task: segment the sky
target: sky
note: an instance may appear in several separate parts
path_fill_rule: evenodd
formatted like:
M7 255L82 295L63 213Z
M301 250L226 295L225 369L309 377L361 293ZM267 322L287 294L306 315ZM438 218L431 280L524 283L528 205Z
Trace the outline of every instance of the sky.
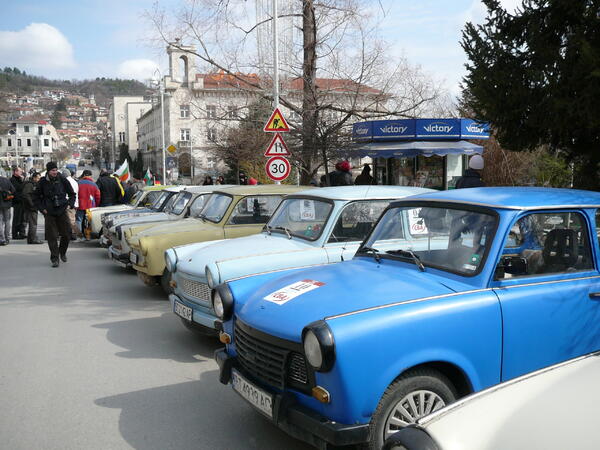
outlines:
M0 67L16 67L28 73L54 79L92 79L98 77L134 78L142 81L152 77L157 66L165 73L166 59L163 46L157 46L149 37L155 34L144 15L156 3L167 9L177 8L181 0L79 0L19 0L5 3L0 19ZM465 73L464 66L466 58L460 45L461 31L466 21L481 22L485 16L485 9L480 0L372 0L372 7L382 14L379 33L387 41L391 58L405 55L411 63L420 65L425 72L443 83L451 94L458 95L460 79ZM521 0L501 0L502 4L511 11Z

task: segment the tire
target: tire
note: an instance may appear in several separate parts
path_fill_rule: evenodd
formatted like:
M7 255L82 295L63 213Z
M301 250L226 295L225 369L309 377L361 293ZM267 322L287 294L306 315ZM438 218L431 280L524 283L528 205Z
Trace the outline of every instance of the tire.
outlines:
M214 329L210 328L204 326L194 322L190 322L185 319L181 318L181 321L186 328L191 331L199 335L205 336L216 337L218 336L218 331Z
M171 272L166 269L165 269L162 276L160 278L160 284L163 290L167 295L167 299L169 294L173 293L173 289L170 285L171 277L172 276Z
M386 389L371 419L369 427L369 440L365 448L372 450L378 450L382 448L385 438L407 425L414 422L419 418L455 401L458 396L455 388L446 376L435 370L427 368L410 370L398 378ZM412 415L414 420L410 420L408 415L402 415L404 411ZM419 401L424 399L424 409ZM405 407L403 411L399 411L397 407ZM408 401L413 396L412 403Z

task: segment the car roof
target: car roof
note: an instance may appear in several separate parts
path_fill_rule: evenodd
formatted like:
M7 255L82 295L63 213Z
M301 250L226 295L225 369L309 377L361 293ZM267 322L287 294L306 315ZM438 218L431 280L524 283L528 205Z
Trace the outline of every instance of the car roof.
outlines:
M288 194L303 190L310 189L310 186L283 185L267 184L262 185L237 185L232 187L226 188L221 187L213 192L221 192L233 195L251 195L258 194L256 195L273 194Z
M143 189L145 191L160 191L169 188L174 187L171 185L166 186L160 185L153 185L149 186L144 186Z
M600 207L600 193L591 191L571 189L535 187L480 187L476 188L457 189L445 191L437 191L402 200L402 202L419 201L428 201L450 203L458 203L492 207L491 208L525 210L556 208L561 207L577 208ZM399 202L392 205L398 207Z
M225 187L226 188L234 185L206 185L204 186L188 186L186 190L192 193L202 193L213 192L219 190L220 190Z
M306 196L319 197L334 200L359 200L369 198L402 198L408 196L432 192L432 189L404 186L358 185L360 186L345 186L327 187L316 189L311 189L294 193L293 196Z
M164 189L165 191L172 192L179 192L186 189L187 186L183 185L180 185L176 186L171 186L169 187Z

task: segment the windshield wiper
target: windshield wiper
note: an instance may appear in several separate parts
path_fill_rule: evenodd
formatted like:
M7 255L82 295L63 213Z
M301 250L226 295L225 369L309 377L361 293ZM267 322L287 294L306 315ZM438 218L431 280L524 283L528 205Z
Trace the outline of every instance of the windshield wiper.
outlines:
M292 237L288 228L280 226L275 226L277 227L270 227L273 229L277 230L281 230L285 232L288 238L289 239L293 238Z
M206 222L206 218L205 218L206 216L202 214L199 214L197 217L201 219L204 222Z
M359 251L361 252L372 253L377 263L380 263L381 258L379 254L380 252L379 250L371 247L366 246L362 246Z
M420 257L413 252L412 250L408 250L398 249L399 250L394 250L386 251L387 254L396 255L400 256L401 257L410 257L417 266L421 272L425 272L425 267L421 261Z
M272 234L271 229L272 231L272 227L267 224L266 223L264 228L270 236Z

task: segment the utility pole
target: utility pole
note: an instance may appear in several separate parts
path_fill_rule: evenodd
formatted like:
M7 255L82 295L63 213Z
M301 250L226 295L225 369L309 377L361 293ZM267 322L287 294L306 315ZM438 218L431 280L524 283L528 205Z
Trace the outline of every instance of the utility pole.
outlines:
M160 91L161 103L161 135L162 157L163 179L163 185L167 185L166 176L166 159L165 140L164 117L164 83L163 85L164 80L161 79L159 87Z
M273 89L273 98L274 108L277 108L279 105L279 53L278 30L278 7L277 0L272 0L273 19L273 37L274 59Z

